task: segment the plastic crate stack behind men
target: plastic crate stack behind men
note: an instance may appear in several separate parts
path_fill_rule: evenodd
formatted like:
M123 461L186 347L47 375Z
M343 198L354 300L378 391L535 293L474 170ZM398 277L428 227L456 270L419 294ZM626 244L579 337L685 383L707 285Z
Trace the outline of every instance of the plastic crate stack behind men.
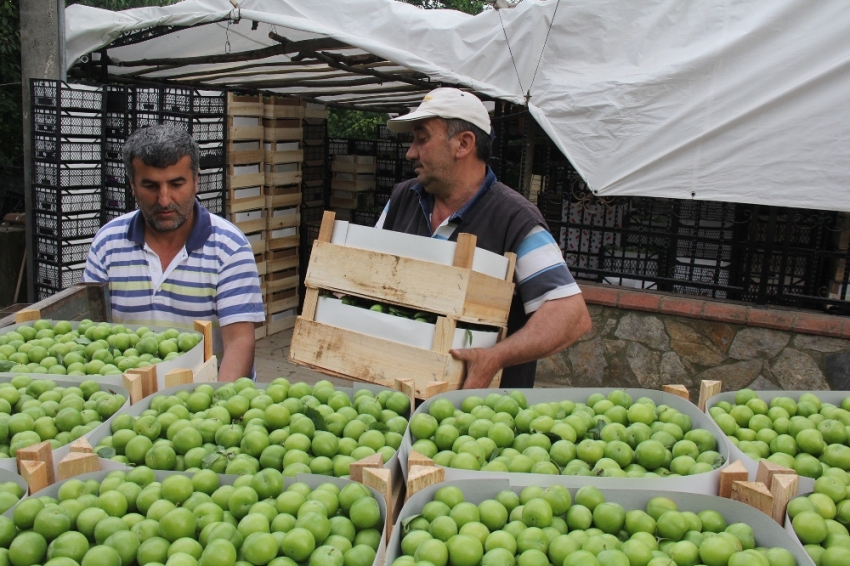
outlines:
M124 141L136 129L156 124L170 124L190 132L201 146L200 201L214 214L224 215L224 188L225 98L222 92L151 86L91 86L47 80L32 80L32 119L33 239L35 284L37 299L41 300L81 280L86 256L93 237L103 224L136 208L126 177L121 156Z

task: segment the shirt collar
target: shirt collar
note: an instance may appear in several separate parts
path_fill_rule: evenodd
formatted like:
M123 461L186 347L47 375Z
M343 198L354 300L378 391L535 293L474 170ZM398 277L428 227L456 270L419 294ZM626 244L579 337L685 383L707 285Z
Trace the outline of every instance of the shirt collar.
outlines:
M194 210L195 222L185 245L186 252L191 252L202 247L212 234L211 220L209 212L196 200L194 204ZM128 240L138 244L144 246L145 221L140 211L137 212L128 225L127 236Z
M485 178L481 186L474 196L447 220L454 223L462 221L465 214L472 210L475 205L492 186L497 180L496 175L489 166L487 166ZM410 188L419 195L420 207L429 219L433 209L434 197L424 189L422 185L418 183L414 183Z

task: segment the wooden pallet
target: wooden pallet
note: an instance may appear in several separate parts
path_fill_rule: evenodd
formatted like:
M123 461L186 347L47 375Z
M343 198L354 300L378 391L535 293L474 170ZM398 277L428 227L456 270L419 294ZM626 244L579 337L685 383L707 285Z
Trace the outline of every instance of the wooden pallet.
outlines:
M514 254L508 254L509 267L506 279L501 280L472 271L471 267L475 250L475 237L466 233L459 236L453 267L386 254L330 244L336 214L325 212L318 238L314 244L305 282L307 288L301 316L297 320L290 349L290 360L331 375L394 387L398 376L413 380L414 395L424 399L436 389L460 389L464 379L464 364L449 355L458 320L490 324L500 328L500 340L504 337L513 290ZM315 322L320 288L439 314L432 349L427 350ZM458 281L457 285L446 285L447 281Z

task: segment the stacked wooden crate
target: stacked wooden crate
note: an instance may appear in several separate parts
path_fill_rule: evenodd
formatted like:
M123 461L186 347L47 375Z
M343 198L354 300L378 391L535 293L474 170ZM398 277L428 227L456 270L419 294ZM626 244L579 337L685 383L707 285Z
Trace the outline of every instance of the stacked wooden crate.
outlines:
M374 207L374 199L376 164L375 157L370 155L334 155L332 165L331 195L330 202L331 208L340 220L352 220L352 212L356 210L366 210Z

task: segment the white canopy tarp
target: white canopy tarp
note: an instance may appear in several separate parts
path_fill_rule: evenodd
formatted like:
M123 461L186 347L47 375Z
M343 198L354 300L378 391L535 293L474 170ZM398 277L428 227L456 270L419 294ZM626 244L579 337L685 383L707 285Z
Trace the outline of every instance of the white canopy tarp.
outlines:
M68 63L111 42L123 32L161 25L189 26L212 21L216 23L109 50L110 57L122 60L222 54L229 38L232 53L276 44L267 36L270 29L295 41L319 37L334 38L440 81L463 85L512 103L528 104L529 111L599 196L648 196L738 202L850 211L850 113L844 108L850 95L850 12L843 0L737 0L646 0L526 0L511 10L488 10L476 17L445 10L424 10L392 0L245 0L240 3L241 23L226 25L235 10L227 0L194 0L163 8L144 8L115 13L73 4L65 12ZM147 78L175 79L175 72L162 67ZM110 66L110 74L127 74L139 68ZM369 94L369 87L355 87L351 90ZM261 24L251 31L252 20Z

